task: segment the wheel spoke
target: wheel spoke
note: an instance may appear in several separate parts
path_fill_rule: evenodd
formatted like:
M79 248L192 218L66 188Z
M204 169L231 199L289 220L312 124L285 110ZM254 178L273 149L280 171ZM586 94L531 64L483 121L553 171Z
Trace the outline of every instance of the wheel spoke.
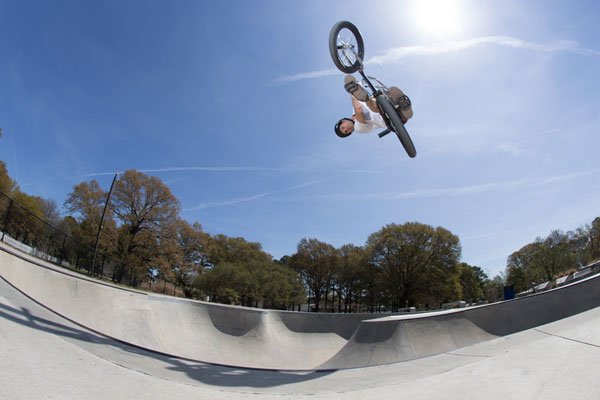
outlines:
M345 65L349 67L355 64L357 61L355 50L357 46L356 40L354 34L350 30L345 28L341 30L338 34L337 39L337 48L341 56L339 58Z

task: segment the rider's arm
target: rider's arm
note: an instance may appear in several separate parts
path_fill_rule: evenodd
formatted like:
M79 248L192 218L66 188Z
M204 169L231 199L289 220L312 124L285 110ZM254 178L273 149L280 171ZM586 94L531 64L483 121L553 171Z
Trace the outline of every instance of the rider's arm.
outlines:
M351 95L352 103L354 110L355 117L357 122L364 124L365 120L363 111L362 104Z
M365 103L371 111L375 113L379 113L379 111L375 100L371 98L366 102Z

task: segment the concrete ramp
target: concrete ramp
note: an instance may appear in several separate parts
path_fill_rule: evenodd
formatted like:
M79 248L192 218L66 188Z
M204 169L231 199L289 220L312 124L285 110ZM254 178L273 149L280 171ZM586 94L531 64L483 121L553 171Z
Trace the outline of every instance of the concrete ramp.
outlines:
M320 369L348 368L380 365L419 358L448 351L492 339L496 337L475 325L467 318L452 314L445 313L441 315L422 314L408 317L390 317L365 321L361 323L353 336L343 348L326 362L319 366Z
M451 310L413 315L393 316L362 321L353 336L343 348L330 359L318 367L323 369L336 368L347 368L379 365L414 359L442 353L547 324L600 306L600 274L561 288L518 299L463 309Z
M92 330L123 342L157 352L214 364L240 366L251 368L307 370L313 369L330 358L343 347L362 319L375 316L363 315L338 315L333 318L324 318L323 314L281 312L221 305L151 294L103 283L59 269L9 248L1 247L0 252L0 276L28 296L56 313Z
M259 369L288 370L330 370L388 364L442 353L527 329L573 315L600 305L600 278L595 276L565 287L525 298L480 307L431 313L399 315L376 319L382 314L323 314L271 311L213 304L145 293L95 281L60 269L0 244L0 276L29 297L51 310L87 328L125 343L177 357L209 363Z

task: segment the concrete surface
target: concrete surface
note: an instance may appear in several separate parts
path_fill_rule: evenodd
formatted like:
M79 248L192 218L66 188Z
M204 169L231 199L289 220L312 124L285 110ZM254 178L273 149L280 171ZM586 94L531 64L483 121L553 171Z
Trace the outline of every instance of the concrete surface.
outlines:
M533 302L522 299L487 307L413 316L396 316L355 324L356 330L348 340L338 333L327 332L324 316L315 333L298 320L292 332L281 317L271 318L268 313L260 312L244 317L246 324L232 324L215 309L197 312L206 306L179 300L140 300L136 296L155 297L137 292L104 287L117 298L133 298L131 308L105 297L115 320L125 326L111 327L111 315L89 311L94 299L84 302L83 295L99 285L52 271L0 250L0 387L0 399L53 398L130 398L141 395L157 398L279 398L290 395L300 398L396 398L403 396L422 399L533 398L597 399L600 388L600 308L587 306L588 311L579 311L580 303L598 301L597 276L570 287L571 292L553 291L549 297L538 295ZM190 320L188 314L200 314L199 321L205 329L211 312L220 314L210 332L231 336L230 344L252 332L249 346L258 346L268 330L286 338L292 333L293 346L308 346L312 335L326 335L317 341L320 347L337 346L334 354L319 365L351 365L350 358L358 357L356 364L391 362L381 366L337 370L307 371L263 370L221 366L143 350L86 328L74 316L83 318L84 310L93 315L86 318L114 334L142 333L137 325L153 330L153 337L143 336L148 345L167 345L161 339L168 336L168 326L152 326L158 321L170 324ZM17 283L40 296L36 301L57 307L66 302L63 312L74 312L68 320L42 306L16 289ZM541 325L547 317L539 309L549 307L565 314L563 302L578 312L570 317ZM282 351L302 357L302 352L290 346ZM539 312L522 317L517 313L530 308ZM146 318L165 312L182 314L167 317ZM509 329L519 329L519 333L497 336ZM231 314L245 309L226 308ZM191 321L188 329L198 329ZM311 361L323 359L310 355ZM402 357L409 361L394 362ZM122 316L132 317L128 323Z

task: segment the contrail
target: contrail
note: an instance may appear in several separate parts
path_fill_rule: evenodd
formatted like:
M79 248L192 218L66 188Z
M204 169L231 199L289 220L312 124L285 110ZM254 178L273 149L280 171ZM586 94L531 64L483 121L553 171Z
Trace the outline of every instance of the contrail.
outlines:
M510 36L487 36L485 37L475 38L466 40L437 43L426 45L407 46L389 49L383 55L373 57L364 62L367 64L375 64L390 63L398 61L404 58L415 56L424 56L441 54L461 51L479 45L494 45L505 47L524 49L541 52L567 52L585 56L600 56L600 51L592 49L579 47L576 42L568 40L562 40L549 44L542 44L526 41ZM301 80L319 78L339 74L339 70L331 69L300 73L295 75L283 76L276 81L281 84L289 83Z
M195 207L187 209L183 209L182 211L195 211L200 210L211 207L218 207L232 205L241 203L257 199L266 196L270 194L270 192L265 192L267 193L263 193L256 195L252 196L243 198L239 198L218 202L210 202L202 203Z
M144 173L170 172L189 171L212 171L216 172L237 171L257 171L270 170L269 168L257 167L236 167L226 166L224 167L174 167L158 169L152 169L136 170L136 171ZM110 175L114 175L115 172L100 172L96 173L91 173L82 176L89 177Z
M184 209L181 211L195 211L200 210L211 207L218 207L231 205L249 201L268 196L274 194L288 192L325 182L334 178L330 177L317 180L307 182L300 184L287 188L259 194L247 197L239 198L217 202L210 202L202 203L197 206L192 208Z
M540 44L532 42L528 42L520 39L508 36L488 36L484 37L471 39L460 41L454 41L435 44L427 46L410 46L391 49L387 51L381 56L377 56L372 58L366 62L370 64L373 63L377 64L394 62L409 56L432 55L455 52L461 51L476 46L490 44L506 47L524 49L541 52L568 52L586 56L599 56L600 52L595 50L577 47L577 43L572 41L563 40L550 44Z
M406 192L374 194L370 197L381 198L385 200L392 200L408 198L421 198L432 197L469 195L493 191L511 190L521 187L526 187L541 186L568 181L582 177L599 173L600 169L592 169L588 170L572 172L567 174L548 177L544 179L525 178L511 181L495 182L486 184L458 187L417 190Z

